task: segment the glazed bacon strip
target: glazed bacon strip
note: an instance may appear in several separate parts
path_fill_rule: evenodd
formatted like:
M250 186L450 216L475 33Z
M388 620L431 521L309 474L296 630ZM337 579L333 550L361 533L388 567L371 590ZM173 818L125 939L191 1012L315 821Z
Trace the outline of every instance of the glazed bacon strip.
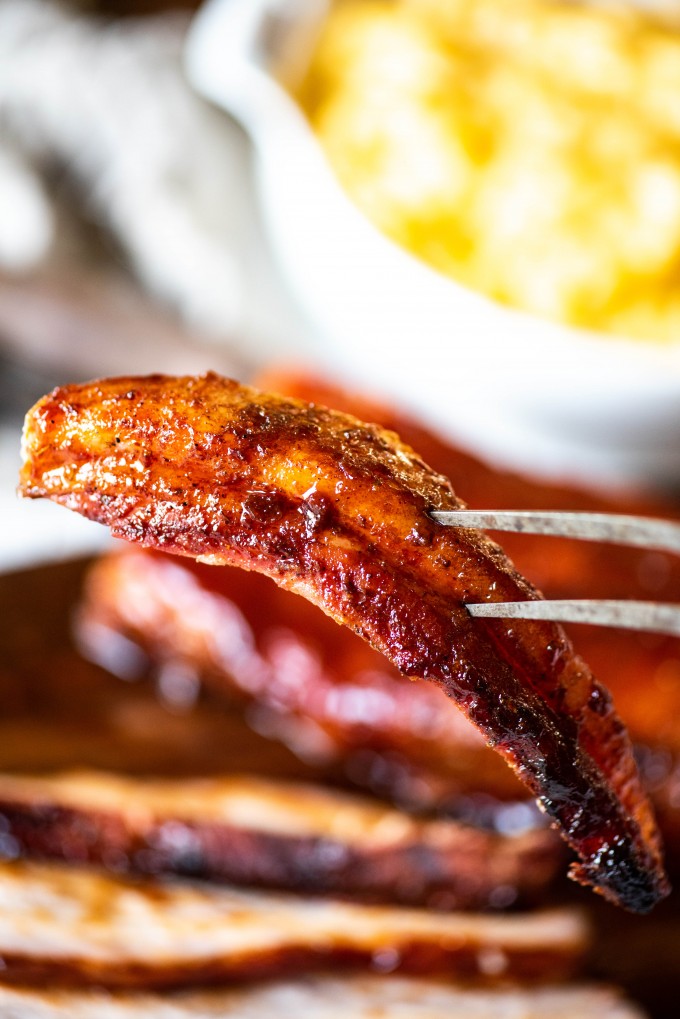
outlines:
M680 857L680 813L677 790L680 786L680 664L678 639L627 630L612 631L601 627L573 627L579 652L610 691L635 746L644 784L650 792L671 867L677 870ZM488 465L469 452L442 439L394 406L384 405L354 392L346 392L304 372L279 370L267 372L257 381L261 388L341 410L395 431L436 470L447 476L471 508L558 510L627 514L680 520L677 502L658 493L619 490L612 494L526 477ZM502 534L503 547L518 568L549 598L633 598L680 602L680 558L639 548L514 533ZM519 795L507 786L514 777L508 768L505 780L468 737L448 725L439 738L433 727L427 762L415 734L411 746L419 763L432 770L427 784L435 796L448 797L467 773L493 796ZM239 599L227 577L217 583L195 563L186 563L185 569L211 591L227 587L235 601ZM392 769L399 791L421 791L427 786L421 769L411 782L401 769ZM382 730L371 734L373 742L402 739L385 719ZM390 778L390 770L379 759L376 774ZM460 764L452 775L452 758ZM457 739L458 749L454 752L451 744Z
M280 782L239 775L197 780L143 780L99 772L77 772L42 777L0 775L0 826L5 844L24 857L92 864L138 874L176 874L214 881L294 891L304 894L469 910L505 907L534 901L548 885L560 862L559 841L547 830L505 837L448 820L420 820L372 800L309 784Z
M487 748L480 734L433 684L411 684L347 628L340 628L309 604L271 584L259 574L215 568L128 545L99 560L89 572L77 630L86 655L111 666L111 649L120 633L142 647L158 678L179 668L221 694L250 701L248 713L259 727L308 758L312 750L319 760L340 760L353 781L411 806L458 810L457 797L482 792L503 800L522 798L526 791L500 757ZM680 811L675 803L680 771L680 665L677 640L627 631L581 626L573 630L580 652L612 694L636 748L636 757L653 801L671 868L680 859ZM559 486L500 472L441 439L397 411L297 373L275 373L263 378L261 388L340 409L390 428L421 453L428 463L451 479L472 507L563 509L671 517L679 511L672 501L619 492L615 499L573 487ZM577 597L586 591L597 596L680 601L680 562L670 555L598 543L504 533L503 544L522 573L535 579L547 597Z
M247 705L247 717L270 738L278 738L305 760L340 761L351 780L412 809L447 809L462 795L484 792L504 801L526 799L527 790L440 688L430 683L412 683L345 626L340 627L309 603L276 586L260 574L225 567L221 569L127 544L98 559L88 572L76 622L77 641L85 656L116 672L115 649L121 637L140 646L140 675L148 664L161 686L164 674L179 670L226 699Z
M230 564L263 572L361 634L406 675L438 682L516 770L579 856L571 875L632 910L647 911L667 892L656 827L634 765L629 742L608 695L577 656L560 627L550 623L471 619L465 602L539 597L488 537L468 529L448 529L433 522L431 510L461 507L448 481L431 470L393 434L326 408L261 393L212 374L202 377L117 379L61 388L41 400L26 418L21 490L25 496L50 498L109 526L116 536L216 564Z
M144 988L195 986L305 973L325 969L385 970L453 978L468 978L491 986L507 979L545 982L564 979L575 971L588 944L588 929L580 913L569 909L542 910L524 914L437 913L423 910L312 899L186 882L136 881L79 868L28 862L0 863L0 956L3 961L2 982L52 982L84 986Z

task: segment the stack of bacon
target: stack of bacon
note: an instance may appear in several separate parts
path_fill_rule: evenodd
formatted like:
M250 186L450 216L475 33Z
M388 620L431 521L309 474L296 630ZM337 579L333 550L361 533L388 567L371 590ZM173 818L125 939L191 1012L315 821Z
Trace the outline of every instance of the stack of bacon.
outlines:
M434 1019L497 1016L633 1019L641 1014L609 989L571 982L588 947L590 933L579 910L546 906L555 874L563 868L562 845L537 812L519 782L438 688L411 683L353 634L263 577L130 547L106 556L92 570L77 624L83 647L115 670L121 639L139 646L166 696L202 685L241 707L252 724L315 763L321 780L312 786L233 774L202 780L143 780L92 772L36 777L3 776L0 780L0 848L15 861L0 866L0 953L6 985L0 989L0 1016L25 1019L221 1016L289 1015ZM680 843L672 786L680 727L674 724L674 644L667 640L626 636L610 642L600 632L578 635L580 647L615 694L640 750L643 767L673 849ZM560 488L546 489L494 472L393 413L298 377L268 378L267 388L344 409L394 429L478 507L604 508L606 502ZM662 556L557 541L546 554L545 538L505 541L516 562L548 595L680 594L680 570ZM346 781L383 796L384 801L331 787L322 777L342 772ZM49 991L8 985L28 979L49 984ZM196 985L240 985L197 992Z

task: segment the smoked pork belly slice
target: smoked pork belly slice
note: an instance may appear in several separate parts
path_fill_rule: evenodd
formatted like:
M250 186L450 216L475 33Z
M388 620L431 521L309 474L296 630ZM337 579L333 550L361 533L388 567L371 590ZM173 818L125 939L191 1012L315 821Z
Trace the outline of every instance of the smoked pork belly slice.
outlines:
M426 980L400 977L361 976L315 977L293 981L262 983L252 987L166 994L120 992L116 994L76 989L32 989L0 986L0 1019L199 1019L268 1019L275 1016L285 1019L296 1016L314 1019L395 1019L480 1019L644 1019L644 1012L627 1002L614 989L592 985L498 990L464 989Z
M125 378L57 388L28 412L24 430L21 492L28 497L47 497L109 526L116 536L219 565L235 565L265 573L358 632L408 676L436 682L450 695L524 780L580 858L571 875L632 910L647 911L668 891L653 814L639 781L628 738L606 691L595 679L558 626L548 622L472 619L464 605L470 601L534 599L539 595L518 573L496 545L478 531L443 527L432 520L431 511L461 507L449 482L433 471L392 433L327 408L266 394L211 374L200 377Z
M75 628L82 653L115 673L128 663L118 661L120 649L131 641L144 652L136 657L140 676L148 664L162 690L168 676L181 675L214 691L218 696L245 704L246 716L259 731L284 742L302 758L324 764L340 761L354 783L368 786L402 804L419 809L457 809L460 797L483 792L503 801L526 799L528 791L499 755L488 748L483 737L438 686L412 682L347 627L340 627L308 602L275 585L260 574L224 567L219 570L202 563L122 543L115 551L100 558L88 572ZM536 810L535 823L543 821Z
M600 680L608 687L635 746L643 780L655 808L671 869L680 870L680 645L676 637L582 625L571 627L577 648ZM607 493L573 484L550 482L499 469L446 440L397 408L340 388L304 372L279 370L265 373L259 381L263 389L336 408L397 432L431 467L447 476L472 509L522 509L617 513L672 519L680 518L678 498L632 489ZM680 558L660 551L528 534L504 533L501 542L515 564L549 598L628 598L680 602ZM452 785L445 762L452 757L450 743L455 737L450 727L437 748L438 734L433 734L428 753L428 788L446 798ZM474 750L461 732L458 760L470 759L470 772L479 776L480 788L500 797L508 796L498 774L486 761L474 763ZM395 781L404 786L404 780L394 768ZM423 776L411 787L423 790ZM381 776L387 771L382 761L377 761ZM423 757L416 741L413 753ZM464 772L451 776L456 783Z
M64 982L111 987L175 987L296 974L320 969L357 968L424 974L492 983L507 979L551 981L571 975L587 945L587 930L580 914L567 909L516 914L445 913L386 906L371 906L183 882L132 881L83 868L23 861L0 864L0 956L3 961L2 982Z
M327 383L304 372L279 370L263 373L257 383L260 388L307 402L332 407L366 421L375 422L398 435L421 456L430 467L449 478L454 488L464 493L466 504L474 509L569 510L583 512L623 513L680 520L680 505L674 496L636 489L587 489L576 481L560 483L517 473L486 462L468 450L447 439L397 407ZM508 532L500 534L504 550L519 570L529 576L546 596L564 598L584 597L584 582L590 597L634 597L673 600L680 598L680 560L673 554L590 541ZM577 632L595 636L604 632L595 626ZM623 631L616 638L641 635Z
M573 485L551 483L500 470L439 437L397 409L351 394L300 373L276 372L264 376L265 387L286 395L332 406L395 431L422 456L431 467L447 476L472 509L524 509L614 513L680 519L678 498L621 490L608 495ZM643 600L680 601L680 557L654 550L520 533L503 533L502 545L517 567L537 584L547 598L637 598ZM596 626L572 627L580 651L599 677L610 689L634 742L680 757L680 644L677 638L625 630L616 631Z
M371 800L312 785L279 782L239 775L201 780L143 780L92 771L43 777L0 775L0 844L23 856L95 864L122 872L157 875L166 873L315 894L454 909L500 908L537 900L555 874L561 855L549 830L514 836L502 836L448 820L420 820Z

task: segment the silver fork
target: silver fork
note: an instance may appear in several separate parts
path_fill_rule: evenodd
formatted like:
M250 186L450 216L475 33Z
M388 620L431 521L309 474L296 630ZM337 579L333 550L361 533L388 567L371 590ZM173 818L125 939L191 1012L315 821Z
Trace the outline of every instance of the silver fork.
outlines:
M458 510L454 511L433 511L431 515L438 523L448 526L559 536L641 547L680 555L680 523L636 516L599 513L556 511L492 511ZM564 622L577 622L656 632L680 636L680 605L643 601L608 599L569 599L565 600L531 600L527 601L470 603L466 606L471 615L488 617L542 619Z

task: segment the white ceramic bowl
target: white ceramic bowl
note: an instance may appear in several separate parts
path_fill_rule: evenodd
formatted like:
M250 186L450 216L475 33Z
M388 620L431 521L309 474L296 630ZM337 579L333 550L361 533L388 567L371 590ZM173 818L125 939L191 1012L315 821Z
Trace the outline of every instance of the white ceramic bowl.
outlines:
M209 0L193 22L186 50L187 71L195 88L242 122L255 143L257 179L265 220L279 263L297 299L319 332L319 361L340 371L345 378L395 398L444 432L464 440L488 456L544 474L569 475L599 482L641 480L670 485L680 482L680 344L667 348L568 328L504 308L437 273L383 236L353 205L338 184L300 110L280 83L303 69L326 5L322 0Z

